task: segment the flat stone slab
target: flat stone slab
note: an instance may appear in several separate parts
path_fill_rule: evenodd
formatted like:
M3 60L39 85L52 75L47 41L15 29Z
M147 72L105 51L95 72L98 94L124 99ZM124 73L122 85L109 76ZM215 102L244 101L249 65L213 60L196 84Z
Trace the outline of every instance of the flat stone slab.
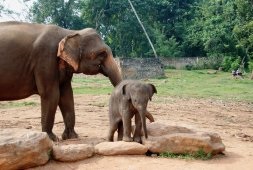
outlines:
M86 159L93 156L95 152L94 148L92 145L84 144L70 144L68 145L54 145L53 148L53 159L57 160L58 161L68 162L71 161L76 161Z
M206 153L210 153L215 154L223 152L225 150L225 146L222 142L221 137L217 133L207 132L196 131L183 127L165 125L157 122L152 123L147 125L148 139L142 138L143 144L148 147L149 151L156 153L170 152L173 153L192 153L197 151L202 150Z
M104 142L100 143L95 146L95 152L100 155L144 155L148 150L149 149L145 146L141 144L134 142L130 142L118 141L116 142Z
M49 138L47 134L43 132L39 132L25 129L10 128L12 129L1 129L0 132L0 169L8 170L9 169L24 169L42 165L48 162L53 145L53 142Z

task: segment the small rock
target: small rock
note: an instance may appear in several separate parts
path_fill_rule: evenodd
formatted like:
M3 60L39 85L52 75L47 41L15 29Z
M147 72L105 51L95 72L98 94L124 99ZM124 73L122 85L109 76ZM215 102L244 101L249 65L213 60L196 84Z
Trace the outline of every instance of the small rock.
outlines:
M53 147L53 158L58 161L62 161L64 162L71 161L75 161L85 159L93 156L94 154L94 147L90 145L84 144L70 144L68 145L63 145L59 146L55 145Z
M148 150L149 149L145 146L135 142L130 142L119 141L115 142L103 142L95 146L95 151L97 154L104 155L144 155Z
M49 159L50 153L52 149L53 143L49 138L47 134L43 132L32 131L25 129L18 129L14 128L12 129L4 129L0 130L0 169L8 170L9 169L24 169L33 167L45 164Z

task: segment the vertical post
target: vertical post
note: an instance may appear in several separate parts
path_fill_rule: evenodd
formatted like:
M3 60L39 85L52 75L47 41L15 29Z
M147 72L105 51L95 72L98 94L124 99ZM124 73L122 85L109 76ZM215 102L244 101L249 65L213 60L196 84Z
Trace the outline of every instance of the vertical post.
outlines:
M157 54L152 42L151 41L147 33L145 28L142 23L139 17L138 16L138 15L131 1L129 0L128 1L136 17L144 32L149 42L149 44L150 44L156 58L158 58Z

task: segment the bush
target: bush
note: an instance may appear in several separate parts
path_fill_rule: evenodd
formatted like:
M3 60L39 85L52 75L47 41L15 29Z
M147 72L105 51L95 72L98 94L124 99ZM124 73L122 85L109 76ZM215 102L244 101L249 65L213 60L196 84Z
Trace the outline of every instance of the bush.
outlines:
M186 70L193 70L194 66L191 64L187 64L185 67Z
M237 70L240 66L240 60L238 57L236 60L231 63L231 67L230 70Z
M249 71L253 71L253 61L249 61L248 63Z
M232 58L227 56L225 57L224 58L222 62L222 67L224 71L228 71L229 70L232 63Z
M188 70L196 70L209 69L213 69L218 70L220 66L221 68L221 63L222 61L220 57L215 57L214 56L210 57L206 58L207 57L200 58L197 60L199 61L194 64L189 64L185 66L185 69Z

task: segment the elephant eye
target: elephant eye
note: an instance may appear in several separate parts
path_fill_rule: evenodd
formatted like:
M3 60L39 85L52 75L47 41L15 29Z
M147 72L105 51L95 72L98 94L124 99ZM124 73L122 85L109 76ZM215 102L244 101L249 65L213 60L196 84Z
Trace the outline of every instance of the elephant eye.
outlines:
M98 56L102 58L105 58L107 55L106 51L101 51L103 52L98 53Z

